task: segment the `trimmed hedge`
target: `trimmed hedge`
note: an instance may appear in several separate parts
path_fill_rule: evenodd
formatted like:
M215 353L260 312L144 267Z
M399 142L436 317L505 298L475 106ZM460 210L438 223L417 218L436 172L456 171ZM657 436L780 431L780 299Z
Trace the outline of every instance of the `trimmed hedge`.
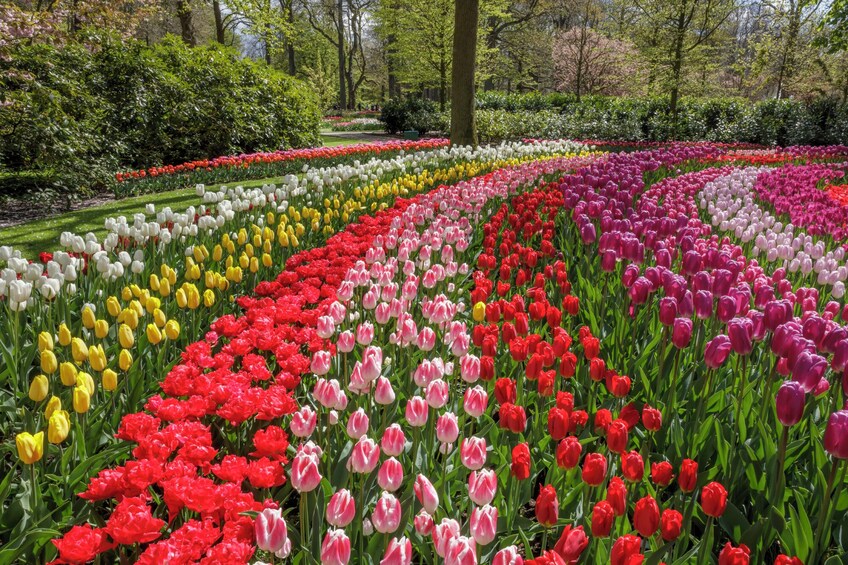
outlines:
M572 94L508 94L479 92L477 118L480 138L487 141L525 137L558 137L628 141L702 140L724 142L745 142L766 145L820 145L848 143L848 107L832 99L821 98L809 103L795 100L768 100L756 103L734 98L712 99L683 98L679 105L676 129L669 110L667 98L624 98L593 96L583 97L579 103ZM441 115L438 126L445 130L449 125L449 115Z
M320 113L316 96L302 83L264 64L240 57L237 51L216 44L189 49L179 38L169 37L152 48L141 42L103 38L93 48L74 43L60 47L38 44L18 47L9 61L0 60L0 91L6 103L0 105L0 170L11 174L23 171L50 174L49 185L81 194L109 187L117 170L172 164L222 155L309 146L319 143Z

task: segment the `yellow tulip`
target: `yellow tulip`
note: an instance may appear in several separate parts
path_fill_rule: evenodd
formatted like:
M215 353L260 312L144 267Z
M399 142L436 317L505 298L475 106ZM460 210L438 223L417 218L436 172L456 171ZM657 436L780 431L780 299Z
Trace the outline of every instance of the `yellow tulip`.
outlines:
M182 309L186 308L188 303L188 299L186 293L184 289L181 288L177 290L175 295L178 306Z
M168 321L165 325L165 334L167 338L171 340L175 340L179 337L180 333L180 324L175 320L173 319Z
M170 286L174 286L176 284L177 278L177 274L175 270L169 268L168 275L168 281Z
M477 302L474 306L472 312L473 319L477 322L482 322L485 318L485 303L481 302Z
M160 265L160 274L163 279L167 279L169 275L170 267L165 263L164 263Z
M43 331L38 334L38 346L39 352L44 352L42 351L48 350L52 351L54 347L53 340L53 336L49 332Z
M193 249L193 255L195 262L199 263L203 262L204 257L202 251L199 246L195 246Z
M147 325L146 331L147 339L151 344L156 345L162 341L162 335L159 329L156 325L151 323Z
M270 253L270 252L272 248L272 239L268 239L263 242L262 249L265 254Z
M83 372L79 372L77 375L76 387L84 387L89 394L89 395L93 395L95 390L95 384L93 379L89 373Z
M252 273L256 273L259 269L259 262L258 258L254 256L255 257L251 257L249 265L250 270Z
M154 273L150 273L148 285L153 292L158 292L160 287L160 282L159 277Z
M229 286L229 282L225 277L221 277L219 280L218 285L218 290L222 292L226 292L228 290Z
M239 258L239 266L243 269L247 269L249 265L250 262L250 258L244 253L242 253Z
M90 395L87 389L83 386L78 386L74 388L73 395L73 407L76 413L86 413L90 407Z
M132 294L132 290L128 287L123 287L123 288L121 292L121 298L126 302L127 302L132 299L133 295Z
M289 245L289 241L288 234L284 231L283 231L279 233L278 238L279 244L283 247L288 247Z
M73 359L78 363L85 362L88 358L88 347L82 339L78 338L73 338L71 345L72 355Z
M106 368L106 357L102 345L98 344L98 345L89 347L89 363L94 371L101 372Z
M128 371L131 366L133 362L132 354L126 349L122 349L119 355L119 366L122 371Z
M165 313L161 309L157 308L153 313L154 324L155 323L157 327L162 328L165 324L167 320Z
M241 228L238 233L237 236L237 241L239 246L244 245L244 242L245 244L247 238L247 234L244 228Z
M227 252L231 255L235 253L235 245L233 241L229 241L226 246Z
M275 222L275 216L273 211L269 211L266 215L266 223L272 226Z
M254 245L248 243L245 247L245 253L249 259L250 258L253 257L254 253Z
M144 309L147 309L147 304L150 298L150 292L148 289L144 289L140 294L138 298L138 303L142 309L139 313L140 316L144 314Z
M46 406L44 413L45 419L49 419L52 414L57 410L61 410L62 406L60 398L52 395Z
M130 302L130 309L134 310L136 314L140 319L144 314L144 308L139 300L134 300Z
M19 457L24 464L34 464L42 458L43 454L43 432L39 432L33 435L28 432L24 432L16 435L16 444Z
M84 327L89 330L93 328L96 318L94 312L90 307L86 306L82 311L82 322Z
M121 310L121 306L119 301L115 296L111 296L107 298L106 305L107 311L111 317L116 317L120 314Z
M212 256L213 260L217 262L220 261L223 255L223 250L221 245L217 243L213 249L213 251Z
M187 270L186 274L186 278L190 280L199 280L201 276L201 272L198 265L194 265L189 269Z
M136 310L130 307L124 309L118 319L118 321L123 323L127 325L131 330L135 330L138 326L138 321L139 315Z
M111 369L107 369L102 372L102 377L101 381L104 389L108 391L114 391L117 386L117 373Z
M159 287L159 292L161 296L166 297L170 295L171 289L171 283L166 279L161 279Z
M42 374L33 378L29 390L29 398L35 402L39 402L45 399L49 391L49 383L47 377Z
M290 239L291 246L295 248L299 247L299 242L297 236L293 235L291 235L289 239Z
M43 373L52 374L57 370L58 363L55 354L51 350L46 350L41 352L40 361L41 369Z
M145 308L148 313L152 314L161 307L161 299L154 297L149 297L145 304Z
M254 235L252 243L250 252L252 253L252 249L253 247L257 247L261 245L261 234L258 233Z
M63 410L56 411L50 416L48 426L48 441L53 444L58 444L64 441L69 434L70 428L70 421L68 413Z
M108 335L109 325L107 321L102 319L98 319L95 323L94 329L95 335L98 339L103 339Z
M203 300L204 306L208 308L214 305L215 301L215 293L210 289L206 289L203 294Z
M122 347L127 349L133 347L134 343L134 335L132 330L129 325L125 324L121 324L119 327L118 334L119 342Z
M70 362L63 362L60 367L60 377L63 385L67 386L71 386L75 385L76 381L77 374L77 370L74 364Z
M262 265L267 268L271 267L273 263L272 257L268 252L262 254Z
M200 304L201 299L200 294L196 286L195 287L193 284L188 287L187 291L188 307L193 310L198 308Z
M59 327L58 336L58 340L61 346L67 347L71 342L72 337L70 331L66 325L63 322Z

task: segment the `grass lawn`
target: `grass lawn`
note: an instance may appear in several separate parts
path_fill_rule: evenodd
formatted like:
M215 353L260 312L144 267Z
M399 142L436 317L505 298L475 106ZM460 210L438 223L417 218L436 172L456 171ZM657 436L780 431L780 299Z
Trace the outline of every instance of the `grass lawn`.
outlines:
M190 205L196 205L200 202L193 187L124 199L97 206L83 209L36 221L0 229L0 245L10 245L21 251L24 257L35 260L41 251L53 251L58 248L59 237L63 231L70 231L81 235L91 231L101 237L105 236L104 221L109 217L125 216L129 217L136 213L143 212L146 204L152 201L160 209L166 207L181 211ZM373 141L373 137L344 137L321 134L324 146L335 146L355 144L364 141ZM247 188L277 181L280 179L271 178L237 183Z

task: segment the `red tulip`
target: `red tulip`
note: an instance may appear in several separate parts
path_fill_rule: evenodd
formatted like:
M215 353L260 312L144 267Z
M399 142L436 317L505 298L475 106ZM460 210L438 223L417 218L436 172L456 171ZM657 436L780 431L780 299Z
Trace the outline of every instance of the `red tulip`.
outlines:
M627 480L633 482L637 482L641 481L644 474L644 462L640 454L636 451L631 451L622 454L622 460L621 464L622 468L622 473Z
M610 424L607 430L607 445L611 453L622 453L626 451L628 440L628 430L627 425L623 420L617 419Z
M611 478L607 488L607 494L606 499L610 504L616 516L623 516L626 512L626 508L627 490L624 482L618 475Z
M634 511L633 524L635 528L642 536L647 538L652 536L656 531L659 526L660 518L660 512L659 507L655 499L649 495L641 499L636 503Z
M591 486L597 486L603 483L606 477L607 467L607 460L601 453L591 453L586 456L583 464L582 473L582 480Z
M610 565L629 565L631 557L641 555L641 546L642 540L638 536L630 535L626 535L617 539L613 545L610 554Z
M669 485L673 478L673 469L670 463L666 461L655 463L651 464L651 479L657 485L665 487Z
M526 480L530 475L530 470L531 460L529 448L526 443L522 443L515 446L512 451L512 455L511 472L512 476L520 480Z
M609 502L602 500L595 505L592 512L591 529L593 537L608 537L610 533L615 516L615 512Z
M722 516L725 510L727 501L727 491L719 482L711 482L703 487L701 494L701 505L703 510L706 515L717 518Z
M750 551L748 547L743 544L738 547L733 547L732 542L727 542L719 554L718 561L718 565L749 565Z
M646 429L653 432L659 431L662 426L662 413L658 410L645 404L642 411L642 422Z
M589 540L584 531L582 525L572 529L571 525L567 525L556 543L554 547L554 552L558 554L564 559L566 563L576 563L583 552L589 546Z
M567 469L574 468L579 462L580 456L582 452L582 445L576 437L572 436L568 436L561 440L557 446L556 455L557 465L562 468Z
M551 485L546 485L541 488L535 504L535 514L538 522L546 527L550 527L556 524L558 520L559 509L559 505L555 488Z
M661 521L661 534L664 541L674 541L680 535L683 517L681 513L676 510L671 509L667 509L662 512Z
M548 431L554 441L558 441L562 439L566 436L569 426L569 414L564 410L557 407L552 407L548 413L547 421Z
M685 459L681 464L678 482L682 491L686 493L692 492L696 488L698 479L698 463L690 459Z

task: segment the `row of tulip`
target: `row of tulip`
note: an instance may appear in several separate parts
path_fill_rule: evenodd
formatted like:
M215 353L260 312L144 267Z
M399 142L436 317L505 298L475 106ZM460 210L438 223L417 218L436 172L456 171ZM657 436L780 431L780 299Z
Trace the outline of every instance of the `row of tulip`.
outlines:
M39 531L40 538L31 539L33 523L60 524L89 518L89 510L74 503L73 495L94 471L128 452L126 444L117 444L111 439L123 415L137 411L190 342L204 335L211 320L222 317L241 303L233 299L270 277L300 249L316 246L362 213L387 208L398 197L427 190L439 183L450 183L519 162L585 149L577 144L555 142L530 146L517 144L474 151L440 151L438 156L397 157L361 170L363 177L344 176L336 170L326 183L328 200L322 213L308 206L315 197L301 194L308 184L280 193L272 185L256 192L233 189L212 193L201 189L201 197L218 211L225 222L182 236L188 242L162 241L162 233L175 231L174 214L160 211L152 223L136 217L135 250L117 252L117 264L129 267L119 279L98 268L97 258L117 250L86 236L83 251L54 252L44 265L25 263L6 248L7 269L3 273L12 288L35 276L46 277L53 271L66 278L62 293L31 302L26 310L4 307L2 325L7 331L2 343L7 364L3 373L4 395L17 416L2 424L8 438L16 437L23 466L8 459L1 474L9 489L3 492L4 519L2 525L11 542L0 554L22 555L43 543L54 530ZM202 216L189 211L179 219L192 226L202 225ZM68 246L81 245L76 236L66 235ZM288 202L279 201L277 194L287 194Z
M426 139L422 140L397 140L375 143L362 143L337 147L319 147L227 156L124 172L115 174L117 197L158 192L199 184L227 183L281 176L299 172L306 168L334 166L357 158L445 147L449 143L444 139Z

